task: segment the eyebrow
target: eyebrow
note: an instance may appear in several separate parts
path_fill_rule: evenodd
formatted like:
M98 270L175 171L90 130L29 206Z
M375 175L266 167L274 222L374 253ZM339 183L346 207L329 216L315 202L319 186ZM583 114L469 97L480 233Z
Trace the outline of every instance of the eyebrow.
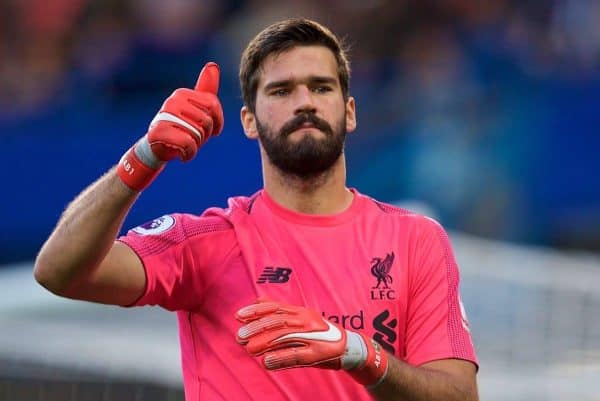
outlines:
M305 79L291 79L275 81L269 83L262 89L266 92L275 88L286 87L305 82L312 84L322 84L337 85L337 79L332 77L324 76L310 76Z

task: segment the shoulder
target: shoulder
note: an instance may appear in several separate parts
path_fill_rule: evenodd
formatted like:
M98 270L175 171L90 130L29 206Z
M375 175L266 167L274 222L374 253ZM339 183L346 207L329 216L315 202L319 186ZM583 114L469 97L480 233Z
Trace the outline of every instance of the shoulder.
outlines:
M231 221L231 215L239 212L250 213L251 210L255 201L260 196L260 191L250 196L239 196L231 197L227 200L228 205L226 208L216 207L212 207L205 210L200 216L204 218L220 219L224 221Z
M127 244L134 249L140 254L155 254L170 250L178 249L188 241L220 233L225 234L232 231L231 226L226 220L217 216L210 216L196 215L184 213L174 213L161 216L148 221L129 230L125 235L120 237L119 240Z
M228 231L232 231L234 226L231 216L240 211L248 213L256 197L256 194L250 197L243 196L231 197L228 201L228 207L210 207L203 211L200 215L189 213L174 213L163 215L131 229L127 234L156 237L157 236L165 236L181 238L190 238L198 235L223 232Z
M380 201L366 195L360 195L367 199L368 202L371 206L371 208L376 208L380 213L389 215L404 216L411 217L417 215L416 213L412 211L393 204L388 203Z
M445 245L448 241L448 236L442 224L434 218L427 215L398 205L380 201L366 195L358 194L367 200L366 215L370 224L377 223L377 227L388 227L396 232L401 232L406 236L418 241L432 242L440 242Z
M384 202L363 194L358 195L365 198L368 205L368 213L378 214L388 219L395 218L414 225L420 227L432 229L437 226L442 227L435 219L424 214L395 204Z
M210 208L200 215L185 213L174 213L163 215L131 229L124 235L117 238L120 242L124 243L134 250L140 258L153 256L179 254L194 249L202 249L202 254L217 257L219 253L228 253L238 245L232 223L227 218L226 209Z
M137 235L154 237L159 236L166 236L183 238L187 238L206 233L225 231L231 229L231 224L217 213L206 214L206 212L201 215L197 215L186 213L173 213L164 215L147 222L130 230L129 232Z

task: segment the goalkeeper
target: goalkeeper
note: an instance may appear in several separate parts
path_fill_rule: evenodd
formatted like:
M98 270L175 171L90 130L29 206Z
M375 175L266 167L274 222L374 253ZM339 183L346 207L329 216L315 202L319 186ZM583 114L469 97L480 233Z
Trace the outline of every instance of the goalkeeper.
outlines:
M377 201L346 186L345 137L357 128L355 101L349 94L350 67L344 48L332 31L308 19L290 19L268 26L249 43L242 56L239 74L244 104L240 115L245 136L258 141L265 187L251 196L232 197L226 209L210 208L201 215L168 214L133 229L118 238L124 218L141 193L173 158L188 162L209 139L223 131L224 117L218 96L219 68L215 63L205 64L193 89L177 89L163 104L143 137L126 152L117 165L80 194L65 211L35 261L35 278L50 291L64 297L124 306L157 305L177 313L186 400L424 400L478 400L476 380L477 361L459 294L459 273L448 238L441 226L431 219ZM219 174L217 166L201 174Z

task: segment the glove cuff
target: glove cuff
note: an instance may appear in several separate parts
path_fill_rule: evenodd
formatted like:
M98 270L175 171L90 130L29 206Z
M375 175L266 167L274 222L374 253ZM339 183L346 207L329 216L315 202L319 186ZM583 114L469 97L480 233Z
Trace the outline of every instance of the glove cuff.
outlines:
M117 167L117 174L127 187L135 191L141 191L149 186L156 177L164 169L165 163L155 164L156 168L150 167L143 162L138 155L138 144L129 149L122 157ZM141 141L148 141L145 137Z
M352 353L351 347L354 347L351 341L360 340L359 346L364 353L362 365L346 368L344 362L345 356L342 360L344 368L359 383L371 388L376 386L381 383L387 374L388 364L387 354L375 340L368 338L363 334L348 331L348 348L347 355ZM356 335L353 340L350 340L350 333ZM360 352L356 348L354 352Z

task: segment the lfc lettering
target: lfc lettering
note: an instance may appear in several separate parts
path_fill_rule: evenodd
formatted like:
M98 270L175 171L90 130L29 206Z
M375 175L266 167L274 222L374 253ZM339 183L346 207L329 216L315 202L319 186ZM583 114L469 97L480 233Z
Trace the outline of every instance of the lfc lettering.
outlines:
M395 291L392 289L373 289L370 291L371 295L371 299L374 300L395 300L396 298Z

